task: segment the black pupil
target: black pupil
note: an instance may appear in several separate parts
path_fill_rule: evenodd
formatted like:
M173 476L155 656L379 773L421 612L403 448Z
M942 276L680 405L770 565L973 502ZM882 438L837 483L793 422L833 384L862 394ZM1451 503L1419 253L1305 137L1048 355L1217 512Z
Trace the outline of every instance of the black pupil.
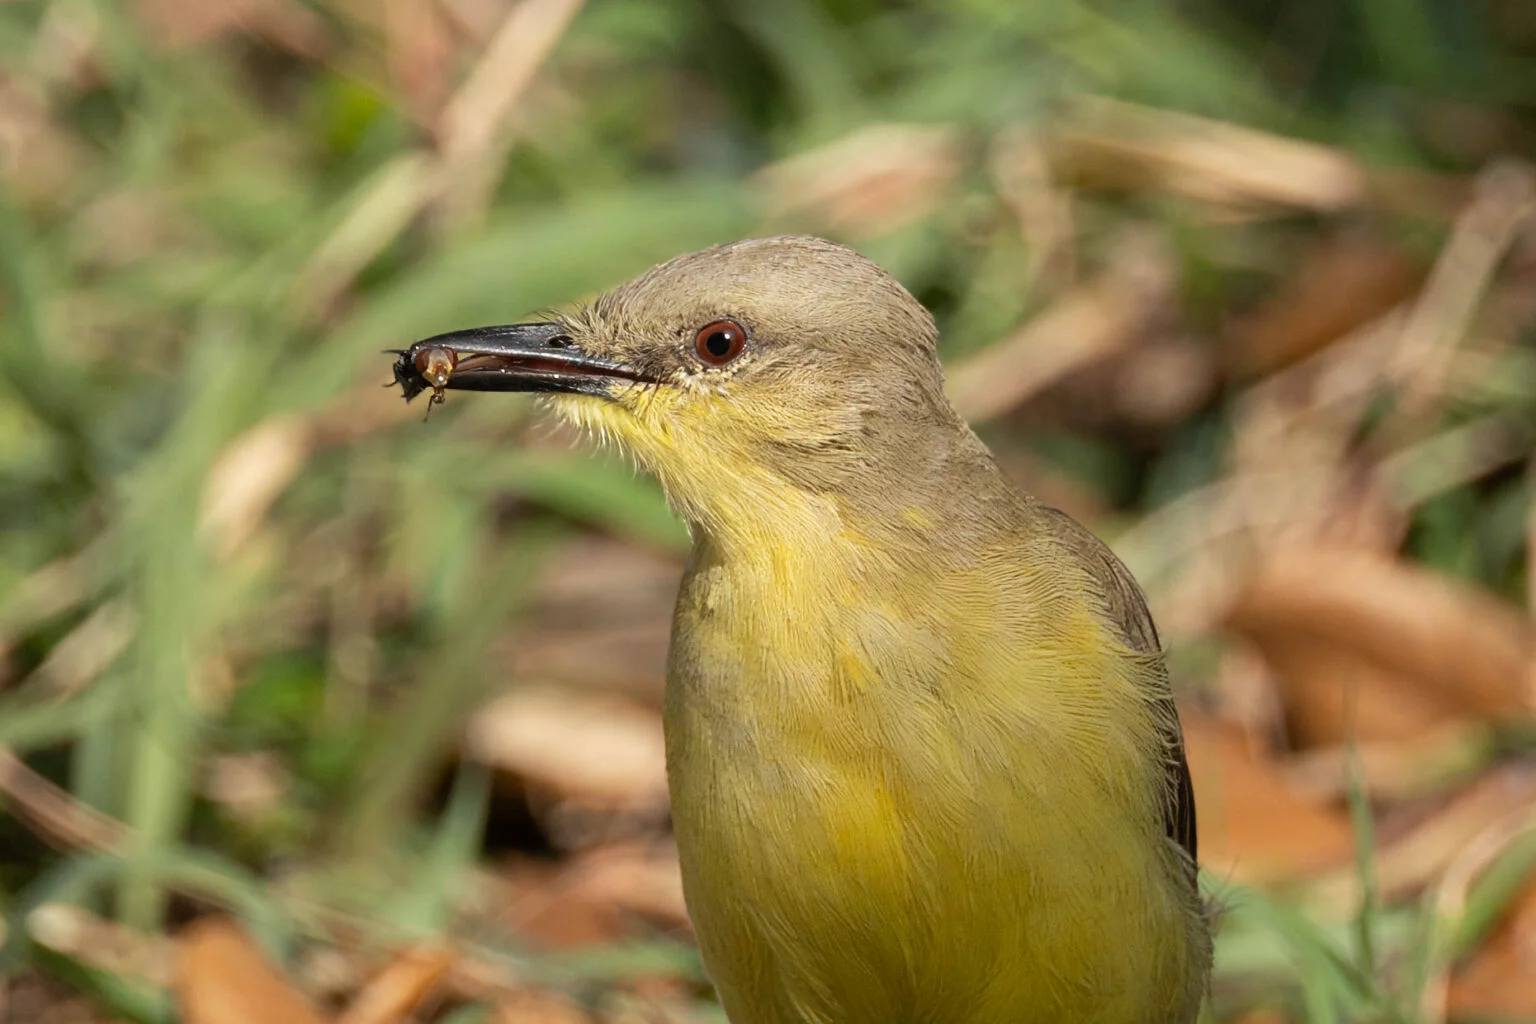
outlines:
M711 333L705 341L705 347L714 357L723 358L729 354L733 343L732 331L721 329Z

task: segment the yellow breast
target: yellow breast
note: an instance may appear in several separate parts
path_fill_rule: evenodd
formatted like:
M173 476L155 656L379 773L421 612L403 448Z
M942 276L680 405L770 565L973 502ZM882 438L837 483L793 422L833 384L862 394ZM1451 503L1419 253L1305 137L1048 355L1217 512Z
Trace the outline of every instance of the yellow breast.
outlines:
M1162 835L1157 802L1159 742L1135 674L1147 666L1114 640L1068 577L1032 566L1026 549L998 551L965 573L887 565L844 543L840 547L778 546L760 561L700 556L679 600L667 709L669 765L685 888L708 968L734 1024L1025 1024L1030 1021L1168 1024L1192 1019L1203 927L1183 863Z

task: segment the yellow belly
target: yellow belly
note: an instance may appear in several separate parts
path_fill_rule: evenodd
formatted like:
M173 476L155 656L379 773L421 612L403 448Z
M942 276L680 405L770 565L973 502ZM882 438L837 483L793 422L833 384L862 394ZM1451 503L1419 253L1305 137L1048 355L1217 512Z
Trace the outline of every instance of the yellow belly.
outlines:
M1126 665L1088 615L1051 623L1051 644L1021 636L1021 657L953 629L894 628L867 609L840 610L829 632L819 632L807 616L790 616L796 633L764 643L714 613L739 599L716 592L683 596L665 710L673 808L687 897L705 962L733 1024L1180 1024L1194 1020L1210 944L1184 859L1164 836L1152 778L1161 770L1150 721ZM884 650L869 642L839 643L837 635L894 637Z
M1182 895L1171 857L1110 816L1092 810L1092 798L1072 783L1070 766L1057 765L1051 777L1062 800L993 785L991 793L962 794L949 784L924 785L880 757L839 766L802 759L785 749L772 765L713 764L710 771L675 773L674 806L688 899L707 964L734 1024L1025 1024L1036 1021L1168 1024L1188 1019L1188 975L1194 965L1189 900Z

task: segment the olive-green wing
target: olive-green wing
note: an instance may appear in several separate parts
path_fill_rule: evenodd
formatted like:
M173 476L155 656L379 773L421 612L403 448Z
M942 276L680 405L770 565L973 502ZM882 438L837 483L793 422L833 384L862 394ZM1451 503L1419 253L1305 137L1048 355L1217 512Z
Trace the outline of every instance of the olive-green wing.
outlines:
M1141 588L1118 557L1090 531L1058 509L1046 508L1053 533L1089 570L1102 587L1107 617L1131 648L1154 655L1161 652L1160 641ZM1164 819L1166 833L1187 851L1193 863L1197 858L1196 814L1193 790L1181 730L1166 671L1160 660L1153 705L1163 727L1168 754Z

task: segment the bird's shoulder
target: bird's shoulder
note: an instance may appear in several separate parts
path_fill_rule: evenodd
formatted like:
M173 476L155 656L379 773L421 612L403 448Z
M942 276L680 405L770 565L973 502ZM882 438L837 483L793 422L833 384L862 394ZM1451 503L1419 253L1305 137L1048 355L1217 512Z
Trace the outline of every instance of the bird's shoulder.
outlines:
M1075 566L1087 574L1097 597L1102 601L1102 613L1124 642L1137 651L1149 654L1161 653L1160 639L1141 587L1127 567L1099 537L1065 512L1049 506L1036 506L1034 518L1039 530L1049 542L1059 547Z
M1041 505L1036 513L1042 532L1084 570L1108 624L1130 648L1153 659L1145 680L1166 748L1166 768L1164 825L1167 835L1187 851L1192 863L1197 859L1196 815L1193 790L1181 729L1162 652L1159 635L1141 586L1118 556L1095 534L1061 510Z

